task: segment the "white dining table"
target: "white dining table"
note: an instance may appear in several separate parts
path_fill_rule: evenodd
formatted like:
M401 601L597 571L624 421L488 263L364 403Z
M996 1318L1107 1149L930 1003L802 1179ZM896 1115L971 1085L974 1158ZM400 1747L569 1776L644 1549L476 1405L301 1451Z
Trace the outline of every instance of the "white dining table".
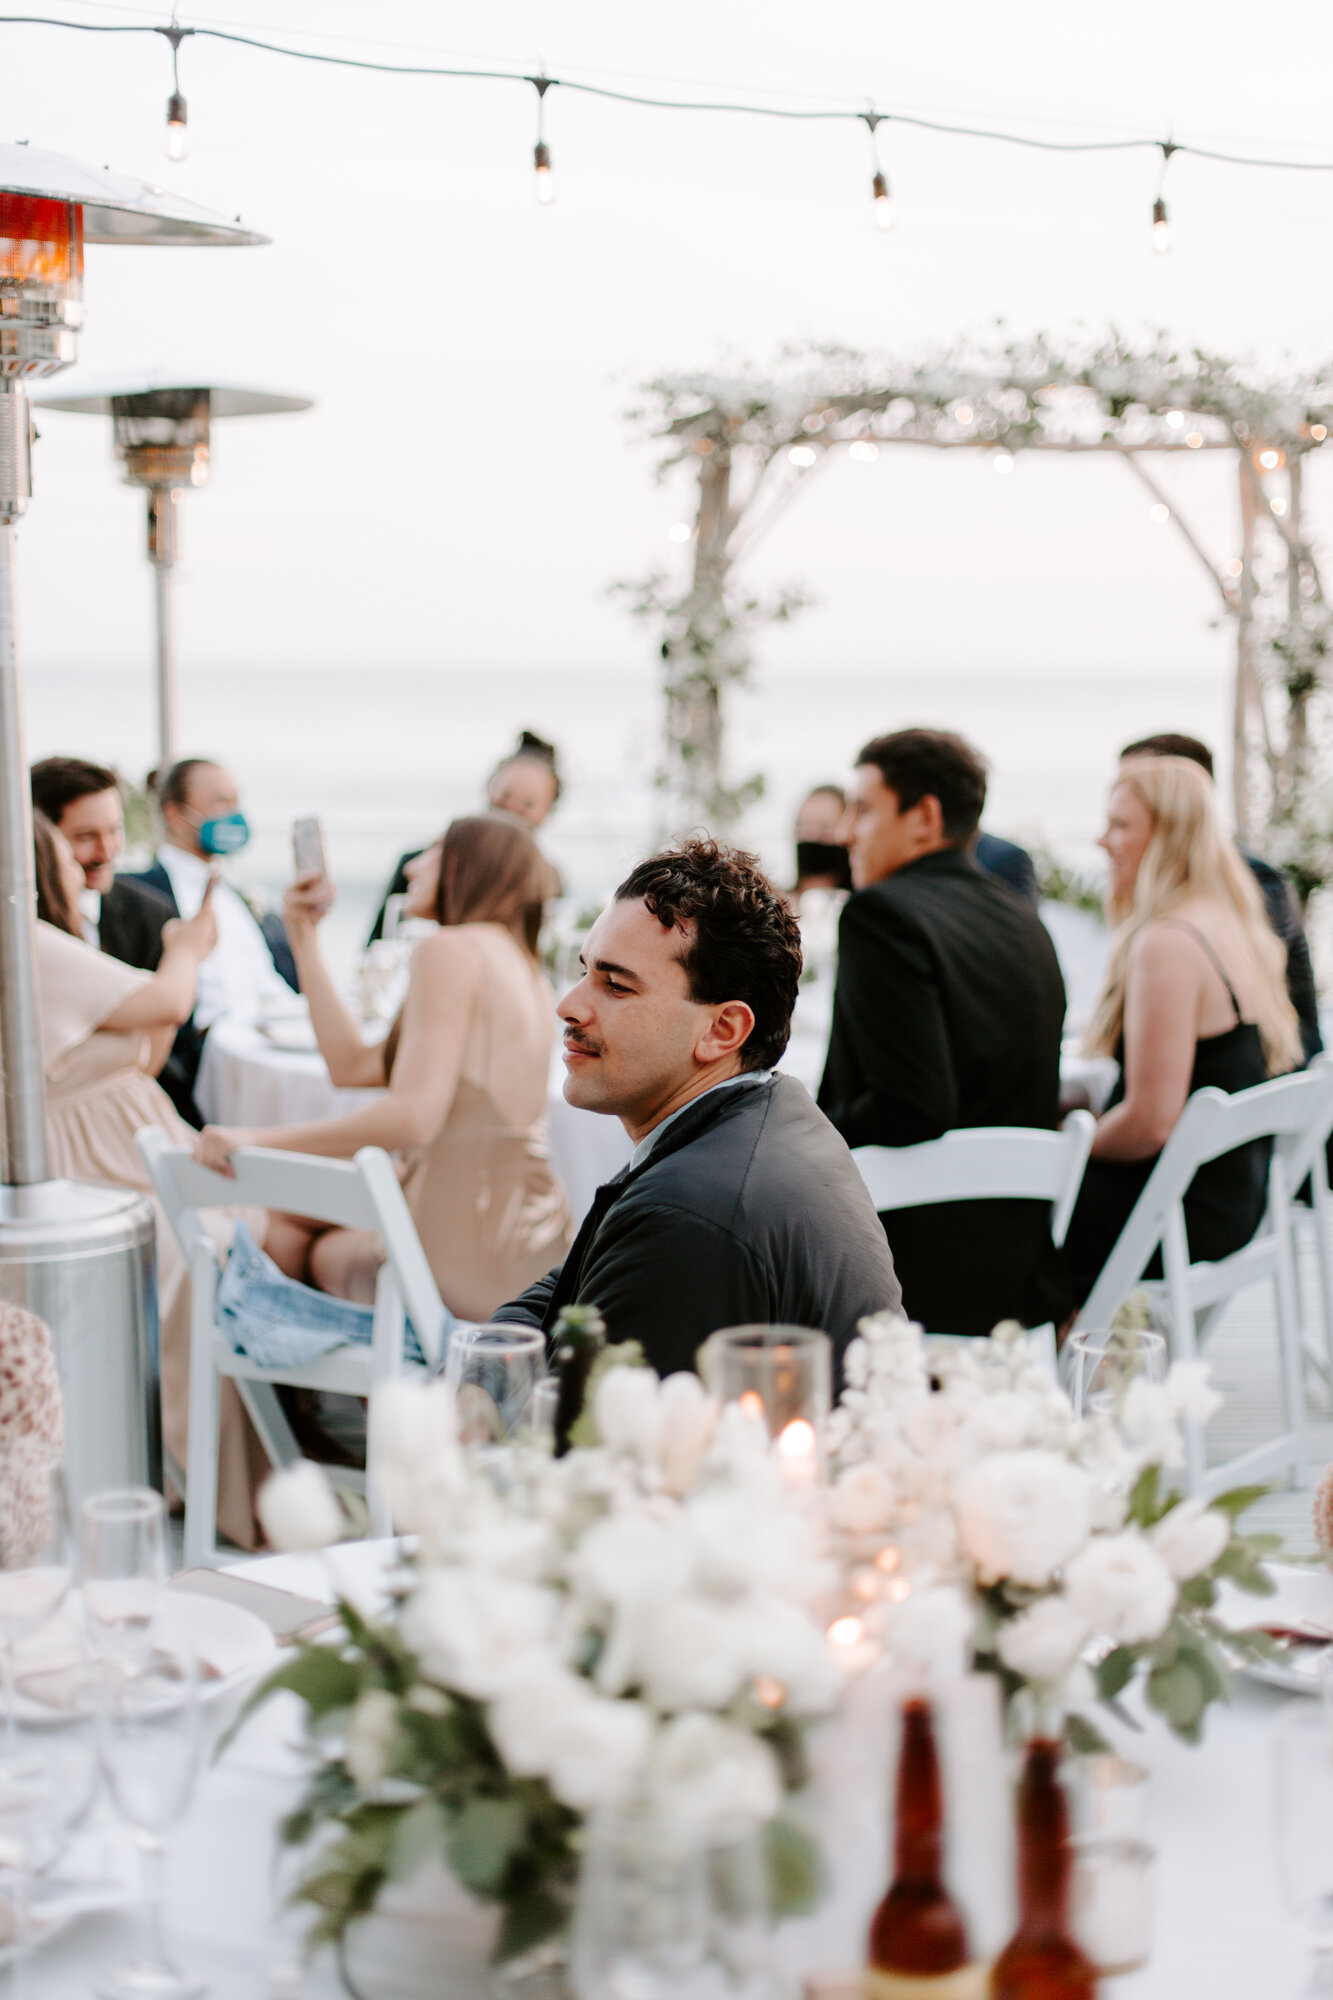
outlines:
M1306 1952L1282 1909L1273 1859L1270 1740L1275 1717L1292 1698L1237 1680L1230 1703L1211 1710L1201 1747L1183 1746L1153 1717L1138 1736L1108 1725L1123 1751L1151 1769L1148 1838L1157 1851L1154 1953L1141 1971L1102 1983L1103 2000L1293 2000L1305 1990ZM276 1828L300 1787L299 1708L284 1695L261 1710L204 1776L188 1820L169 1837L168 1904L170 1942L180 1962L207 1976L214 2000L261 2000L266 1991L329 2000L344 1992L327 1951L294 1979L304 1918L280 1908L282 1888L290 1886L290 1859L279 1882ZM27 1971L29 2000L86 2000L98 1976L125 1957L135 1941L135 1914L127 1909L83 1919L39 1949ZM328 1566L320 1556L255 1558L236 1567L250 1577L325 1600L331 1595ZM360 1593L385 1562L387 1545L367 1543L332 1552ZM432 2000L403 1977L395 1978L391 1948L365 2000ZM825 1971L848 1971L857 1964L862 1940L855 1928L822 1946ZM433 2000L485 2000L485 1986L437 1980ZM779 1960L789 1971L804 1972L802 1940L811 1934L795 1926Z

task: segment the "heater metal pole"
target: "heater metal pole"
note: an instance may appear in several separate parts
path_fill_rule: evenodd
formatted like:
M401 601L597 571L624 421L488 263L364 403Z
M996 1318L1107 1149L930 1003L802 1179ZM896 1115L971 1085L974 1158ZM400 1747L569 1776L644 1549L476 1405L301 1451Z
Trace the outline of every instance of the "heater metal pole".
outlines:
M156 485L149 490L147 506L147 551L154 573L156 628L158 737L158 769L164 771L176 760L179 732L174 575L176 552L176 496L170 487Z
M35 882L31 804L22 715L17 617L14 522L30 498L31 425L27 395L15 379L0 377L0 1071L2 1075L3 1132L0 1136L0 1177L7 1186L28 1186L48 1179L45 1121L45 1089L37 1008Z

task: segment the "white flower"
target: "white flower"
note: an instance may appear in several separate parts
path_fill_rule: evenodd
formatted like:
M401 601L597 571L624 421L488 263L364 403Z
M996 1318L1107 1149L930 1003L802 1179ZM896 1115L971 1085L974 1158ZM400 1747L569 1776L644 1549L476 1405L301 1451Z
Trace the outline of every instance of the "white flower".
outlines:
M1129 1646L1158 1638L1172 1619L1176 1604L1176 1586L1163 1559L1139 1532L1128 1530L1118 1534L1094 1538L1069 1564L1065 1574L1065 1589L1070 1605L1085 1619L1091 1632Z
M843 1374L845 1382L854 1389L860 1390L865 1388L869 1378L869 1357L865 1340L857 1336L848 1345L843 1356Z
M660 1425L656 1451L665 1490L680 1496L692 1490L697 1483L703 1460L713 1441L718 1421L718 1402L708 1394L696 1374L683 1372L667 1377L661 1384L658 1401Z
M611 1606L675 1597L687 1586L692 1566L691 1546L679 1524L655 1520L643 1515L619 1515L598 1522L586 1533L574 1554L573 1573L576 1588Z
M1064 1597L1056 1595L1040 1599L1000 1627L995 1649L1003 1664L1026 1680L1053 1686L1064 1681L1091 1632L1086 1622Z
M877 1465L866 1463L844 1472L837 1480L832 1495L833 1516L837 1526L848 1533L861 1534L887 1527L892 1516L894 1497L894 1486Z
M830 1654L824 1629L796 1608L773 1598L757 1597L739 1606L736 1619L738 1652L747 1677L762 1675L782 1684L784 1712L796 1718L823 1713L833 1706L845 1682Z
M984 1583L1004 1578L1041 1588L1085 1544L1090 1530L1091 1482L1084 1472L1050 1453L1032 1450L992 1455L965 1473L955 1488L955 1506L960 1538Z
M773 1818L782 1803L782 1784L776 1761L768 1745L748 1732L706 1714L683 1714L667 1724L659 1734L651 1763L651 1778L655 1798L667 1814L701 1836L738 1834Z
M916 1585L900 1603L888 1607L886 1618L886 1641L895 1658L909 1666L948 1673L960 1670L975 1619L972 1604L952 1585Z
M753 1591L777 1590L786 1595L806 1595L814 1585L810 1569L816 1558L807 1524L795 1515L781 1492L767 1505L734 1488L711 1487L688 1500L684 1519L692 1548L695 1581L705 1592L726 1598L739 1598Z
M375 1791L386 1775L398 1728L398 1705L387 1689L369 1688L362 1692L355 1705L345 1733L344 1746L344 1762L356 1785L363 1791Z
M594 1391L593 1411L598 1433L603 1443L611 1450L630 1451L645 1459L656 1449L659 1420L658 1407L659 1381L650 1368L623 1366L610 1367L600 1378Z
M603 1699L582 1678L567 1671L548 1654L536 1654L487 1709L491 1736L508 1769L516 1776L546 1778L562 1801L580 1812L618 1802L631 1789L645 1761L652 1738L652 1718L639 1702Z
M401 1615L400 1629L404 1642L415 1652L426 1675L442 1685L483 1700L493 1697L516 1675L530 1649L546 1642L553 1628L558 1602L554 1592L532 1584L456 1567L440 1567L426 1570Z
M638 1623L635 1648L636 1667L631 1676L640 1682L647 1698L660 1712L669 1713L698 1708L724 1709L747 1678L738 1643L737 1620L731 1612L696 1599L677 1598L645 1610Z
M1222 1406L1223 1398L1210 1384L1211 1366L1207 1361L1194 1360L1175 1362L1168 1373L1166 1387L1175 1412L1181 1420L1206 1425Z
M1184 1464L1184 1450L1176 1404L1168 1384L1153 1384L1139 1374L1129 1385L1119 1415L1120 1428L1124 1436L1138 1451L1144 1461L1170 1470Z
M1177 1504L1150 1531L1149 1540L1176 1582L1187 1581L1210 1569L1226 1548L1231 1538L1231 1522L1223 1513L1206 1507L1200 1499L1187 1499Z
M336 1498L322 1467L302 1459L289 1467L273 1472L260 1490L257 1503L260 1520L268 1539L276 1549L286 1553L317 1550L338 1542L344 1535L344 1519Z
M467 1481L466 1465L459 1444L453 1390L442 1377L425 1384L401 1376L382 1383L372 1395L369 1421L372 1451L381 1471L394 1524L400 1532L421 1534L427 1543L423 1553L432 1554L441 1534L448 1526Z

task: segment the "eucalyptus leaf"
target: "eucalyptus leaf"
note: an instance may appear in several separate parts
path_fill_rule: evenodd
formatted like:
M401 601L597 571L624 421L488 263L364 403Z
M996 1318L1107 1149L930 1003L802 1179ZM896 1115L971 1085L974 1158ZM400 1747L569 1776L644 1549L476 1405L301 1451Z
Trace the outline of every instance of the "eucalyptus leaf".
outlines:
M1122 1692L1133 1676L1139 1657L1132 1648L1121 1646L1116 1648L1098 1663L1095 1671L1099 1695L1106 1702Z
M1271 1492L1273 1488L1267 1484L1256 1484L1235 1488L1213 1497L1208 1503L1210 1509L1223 1513L1234 1519Z
M1073 1754L1081 1756L1109 1752L1112 1746L1091 1721L1080 1713L1071 1711L1065 1718L1065 1737L1067 1745Z
M498 1894L503 1887L510 1863L526 1834L526 1816L520 1801L512 1797L494 1798L475 1795L469 1798L452 1820L448 1830L447 1847L450 1864L462 1883L482 1894Z
M764 1832L765 1855L773 1909L776 1914L784 1917L806 1913L816 1907L822 1890L819 1850L809 1835L788 1817L780 1815L768 1824Z

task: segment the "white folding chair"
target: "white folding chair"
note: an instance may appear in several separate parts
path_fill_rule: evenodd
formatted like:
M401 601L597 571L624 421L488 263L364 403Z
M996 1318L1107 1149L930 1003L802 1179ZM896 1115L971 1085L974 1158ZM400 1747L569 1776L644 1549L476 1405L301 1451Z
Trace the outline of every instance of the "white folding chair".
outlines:
M864 1146L851 1153L878 1212L949 1202L1021 1197L1051 1203L1051 1236L1056 1247L1063 1244L1083 1177L1097 1123L1089 1111L1070 1112L1058 1132L1022 1127L960 1128L935 1140L901 1148ZM1054 1362L1054 1330L1047 1340L1052 1367Z
M423 1372L403 1357L406 1320L409 1316L429 1366L437 1367L443 1351L445 1311L392 1164L382 1148L363 1147L350 1162L257 1148L240 1148L233 1154L234 1180L195 1164L188 1148L173 1145L162 1131L148 1128L137 1134L137 1143L167 1217L188 1263L191 1283L191 1341L184 1553L187 1567L217 1563L216 1526L219 1379L234 1379L269 1459L277 1467L302 1455L275 1393L277 1385L369 1396L376 1385L401 1372ZM216 1317L216 1294L221 1273L217 1250L199 1212L234 1205L252 1205L304 1215L330 1224L379 1232L387 1254L377 1280L371 1345L344 1345L303 1366L265 1369L236 1351ZM370 1440L364 1484L373 1534L386 1535L393 1530ZM339 1470L333 1475L348 1484L361 1484L358 1475Z
M1329 1098L1325 1129L1321 1131L1314 1125L1307 1134L1311 1188L1310 1216L1312 1220L1316 1259L1317 1286L1323 1348L1316 1343L1312 1330L1304 1329L1303 1346L1306 1359L1314 1365L1333 1395L1333 1207L1327 1163L1327 1143L1333 1131L1333 1097ZM1311 1072L1333 1063L1333 1055L1321 1054L1310 1063ZM1304 1211L1298 1205L1292 1211L1293 1226L1298 1239ZM1293 1169L1292 1188L1300 1188L1304 1177L1298 1165Z
M1306 1452L1300 1297L1297 1282L1291 1196L1307 1175L1333 1115L1333 1058L1319 1058L1307 1071L1230 1094L1209 1086L1190 1097L1078 1318L1078 1329L1103 1333L1130 1291L1142 1288L1168 1321L1168 1348L1173 1359L1191 1359L1222 1308L1239 1292L1263 1280L1273 1284L1286 1429L1275 1439L1211 1468L1206 1465L1202 1432L1197 1425L1186 1424L1186 1481L1189 1494L1207 1499L1233 1485L1287 1470L1298 1485L1304 1479ZM1273 1140L1266 1211L1255 1236L1248 1245L1216 1263L1190 1261L1183 1202L1199 1167L1264 1136ZM1164 1277L1144 1283L1142 1273L1160 1246Z

